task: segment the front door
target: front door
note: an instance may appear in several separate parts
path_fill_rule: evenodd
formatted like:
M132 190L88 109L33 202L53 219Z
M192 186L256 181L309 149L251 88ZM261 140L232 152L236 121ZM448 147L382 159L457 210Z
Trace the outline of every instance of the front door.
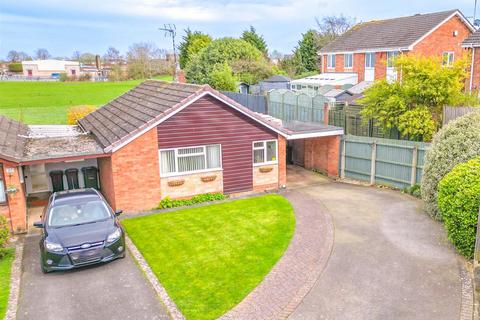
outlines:
M31 191L32 193L49 191L48 182L48 180L45 168L45 164L35 164L29 166L29 175L31 182Z
M374 81L375 73L375 53L373 52L367 52L365 55L365 81Z

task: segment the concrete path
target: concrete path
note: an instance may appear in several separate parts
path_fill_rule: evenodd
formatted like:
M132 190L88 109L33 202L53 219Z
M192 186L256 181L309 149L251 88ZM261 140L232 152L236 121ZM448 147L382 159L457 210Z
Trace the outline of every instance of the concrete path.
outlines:
M461 305L466 306L462 319L468 318L470 297L467 291L462 300L462 283L460 275L463 261L448 243L441 224L431 220L422 210L420 201L396 191L333 182L325 184L318 184L299 188L294 191L300 193L304 202L319 202L324 206L332 217L335 228L333 250L325 269L313 288L290 317L292 319L447 319L459 319L461 315Z
M17 315L17 320L30 319L40 320L59 319L80 320L87 319L91 320L98 319L169 319L162 305L147 281L128 254L126 258L118 260L106 264L65 272L58 272L43 274L40 269L39 258L38 236L26 237L24 252L23 269L21 281L19 307Z

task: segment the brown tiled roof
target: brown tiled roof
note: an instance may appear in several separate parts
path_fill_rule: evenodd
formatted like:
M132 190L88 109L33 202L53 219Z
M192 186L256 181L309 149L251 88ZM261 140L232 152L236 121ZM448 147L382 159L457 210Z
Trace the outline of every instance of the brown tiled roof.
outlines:
M28 126L20 122L11 119L4 116L0 116L0 158L10 161L14 161L17 162L22 157L25 144L27 139L26 137L28 133Z
M152 80L149 80L144 82L85 117L79 121L80 126L86 130L92 132L104 148L108 147L117 142L125 138L130 134L147 125L162 116L175 106L185 101L193 95L204 89L203 86L194 85Z
M467 47L472 47L470 46L476 47L480 47L480 30L478 30L472 34L466 39L462 42L462 46Z
M323 53L336 52L344 52L375 49L390 49L407 48L429 32L443 21L456 12L460 15L462 14L457 10L446 11L424 14L417 14L412 16L402 17L392 19L372 21L357 24L344 34L331 42L319 51Z

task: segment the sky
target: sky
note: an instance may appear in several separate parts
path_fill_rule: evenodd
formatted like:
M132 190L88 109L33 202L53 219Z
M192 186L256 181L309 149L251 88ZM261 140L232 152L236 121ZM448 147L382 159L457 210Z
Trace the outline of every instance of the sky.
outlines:
M315 18L332 15L343 15L354 18L357 22L454 9L460 9L468 18L473 16L474 0L421 0L413 1L373 0L367 1L347 0L219 0L42 0L0 0L0 58L5 57L9 50L23 51L32 55L37 48L46 48L53 56L70 57L74 51L104 54L110 45L125 53L133 42L153 42L158 48L172 49L171 39L167 38L157 29L165 24L175 24L179 42L186 28L205 32L214 37L239 37L243 31L252 25L264 36L270 51L277 50L283 53L290 53L306 30L316 27Z

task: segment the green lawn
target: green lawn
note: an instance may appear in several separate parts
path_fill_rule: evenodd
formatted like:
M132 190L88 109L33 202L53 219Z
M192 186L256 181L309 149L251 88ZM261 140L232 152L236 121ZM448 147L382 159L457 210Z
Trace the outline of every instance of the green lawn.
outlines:
M11 265L13 261L14 257L14 248L11 249L7 249L8 251L7 255L4 258L0 259L0 319L4 318L6 313L9 295L10 287L10 281Z
M258 197L207 206L124 220L123 222L128 234L141 252L158 278L187 319L215 319L238 304L249 292L257 286L282 255L290 242L295 228L295 220L292 207L286 199L278 195L267 195Z
M130 80L132 81L110 82L11 82L4 81L0 82L0 114L22 121L28 124L66 124L66 112L69 107L79 105L86 104L100 106L115 98L138 84L143 80ZM158 80L171 80L171 76L158 76Z

